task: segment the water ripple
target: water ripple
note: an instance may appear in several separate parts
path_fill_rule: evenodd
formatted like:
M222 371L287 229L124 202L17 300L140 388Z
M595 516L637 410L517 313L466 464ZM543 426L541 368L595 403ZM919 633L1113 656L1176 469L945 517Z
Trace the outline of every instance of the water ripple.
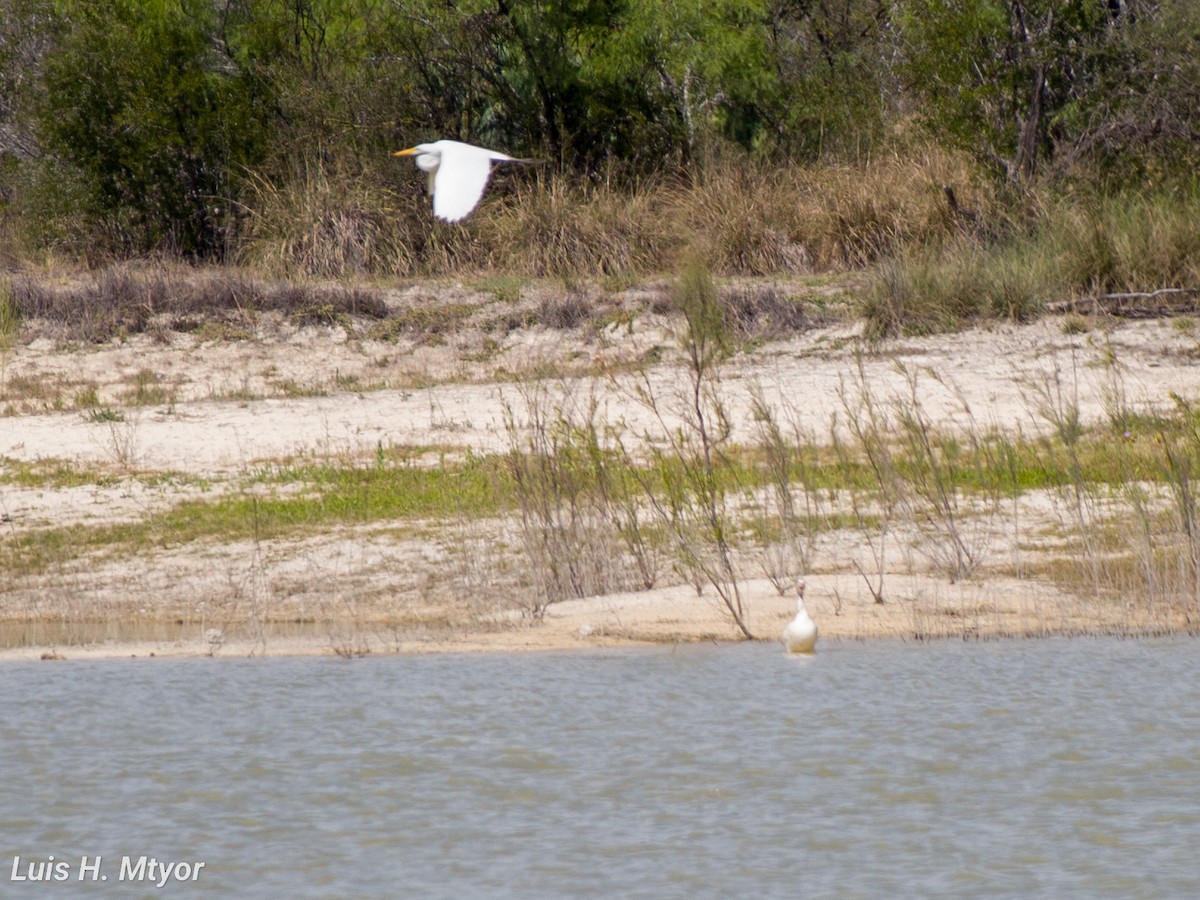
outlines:
M769 645L639 651L337 660L171 660L5 664L0 695L11 714L0 721L1 879L11 861L130 855L207 862L202 879L171 892L247 896L597 897L1176 896L1200 894L1200 799L1194 791L1200 768L1200 641L1182 640L1001 642L982 644L828 643L802 666Z

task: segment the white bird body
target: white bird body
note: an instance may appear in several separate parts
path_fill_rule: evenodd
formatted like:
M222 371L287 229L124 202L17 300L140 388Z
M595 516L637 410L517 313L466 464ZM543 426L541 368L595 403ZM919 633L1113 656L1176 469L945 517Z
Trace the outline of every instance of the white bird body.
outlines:
M458 222L465 218L479 203L490 175L492 162L530 162L503 153L453 140L440 140L430 143L423 143L392 154L396 156L412 156L417 166L428 174L428 187L433 200L434 216L448 222Z
M781 636L787 651L791 653L813 653L817 636L817 626L808 613L803 601L804 582L799 582L798 586L797 607L797 613L795 617L785 628Z

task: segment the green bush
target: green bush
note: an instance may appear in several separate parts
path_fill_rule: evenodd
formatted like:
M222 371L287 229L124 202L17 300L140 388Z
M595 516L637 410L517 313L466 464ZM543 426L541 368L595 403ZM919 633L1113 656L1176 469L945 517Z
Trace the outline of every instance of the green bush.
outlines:
M135 253L161 248L191 256L221 256L239 169L257 162L262 152L267 103L258 83L221 54L216 11L208 0L151 3L118 0L110 4L64 3L54 41L43 62L42 88L36 107L37 133L45 153L40 161L42 190L57 192L64 175L74 189L65 194L60 215L82 215L92 235L107 235L117 253Z

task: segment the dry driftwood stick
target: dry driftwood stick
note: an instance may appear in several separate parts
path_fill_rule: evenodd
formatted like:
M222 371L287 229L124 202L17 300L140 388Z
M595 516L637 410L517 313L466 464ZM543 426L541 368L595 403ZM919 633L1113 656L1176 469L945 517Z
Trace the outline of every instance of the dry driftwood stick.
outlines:
M1147 318L1196 312L1196 304L1188 299L1183 304L1170 300L1154 303L1168 297L1176 300L1184 298L1200 297L1200 288L1162 288L1145 292L1124 292L1108 293L1056 302L1047 306L1048 311L1056 313L1069 312L1093 314L1102 313L1125 318Z

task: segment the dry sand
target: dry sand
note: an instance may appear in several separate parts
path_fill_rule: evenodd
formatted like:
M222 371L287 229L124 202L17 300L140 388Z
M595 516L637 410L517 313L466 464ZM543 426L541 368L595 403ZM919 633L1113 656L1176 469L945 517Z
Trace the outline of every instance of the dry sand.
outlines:
M258 466L286 459L371 460L379 448L412 447L419 457L505 449L505 405L523 415L521 376L554 370L546 390L570 403L595 398L603 415L636 435L657 425L634 396L631 362L662 359L645 369L653 389L668 398L681 382L669 323L632 292L604 296L606 306L631 310L608 326L562 331L536 326L497 333L468 328L444 338L374 341L336 327L264 327L254 339L209 341L172 333L167 343L141 335L99 346L69 345L45 337L4 349L0 363L0 474L24 464L66 463L104 477L62 487L0 483L0 541L42 529L143 520L185 499L245 488L242 475ZM495 596L487 573L502 567L475 526L451 523L378 524L288 540L175 546L116 560L80 554L74 564L0 586L0 620L8 639L34 643L0 652L0 657L418 651L560 648L649 641L731 640L737 636L715 595L681 585L560 602L533 625ZM1200 342L1190 320L1096 321L1078 334L1051 316L1030 326L1002 325L929 338L892 340L865 349L852 325L834 324L761 345L730 362L721 377L737 440L752 442L751 394L759 389L784 417L820 439L846 415L844 396L855 396L858 366L878 398L917 396L936 425L955 427L970 415L979 426L1036 433L1048 428L1045 407L1071 400L1087 421L1100 420L1118 403L1137 410L1170 407L1173 395L1200 398ZM1013 552L998 534L990 554L997 560L974 580L951 584L899 553L887 576L887 603L876 604L860 571L864 550L845 536L822 545L808 579L807 603L824 640L1171 630L1187 626L1175 614L1130 602L1084 600L1037 581L1013 577ZM742 584L754 632L773 639L794 612L794 600L753 577ZM108 422L72 407L83 391L123 417ZM78 623L116 615L124 625L115 639ZM477 296L461 285L445 288L454 300ZM74 625L54 630L67 609Z

